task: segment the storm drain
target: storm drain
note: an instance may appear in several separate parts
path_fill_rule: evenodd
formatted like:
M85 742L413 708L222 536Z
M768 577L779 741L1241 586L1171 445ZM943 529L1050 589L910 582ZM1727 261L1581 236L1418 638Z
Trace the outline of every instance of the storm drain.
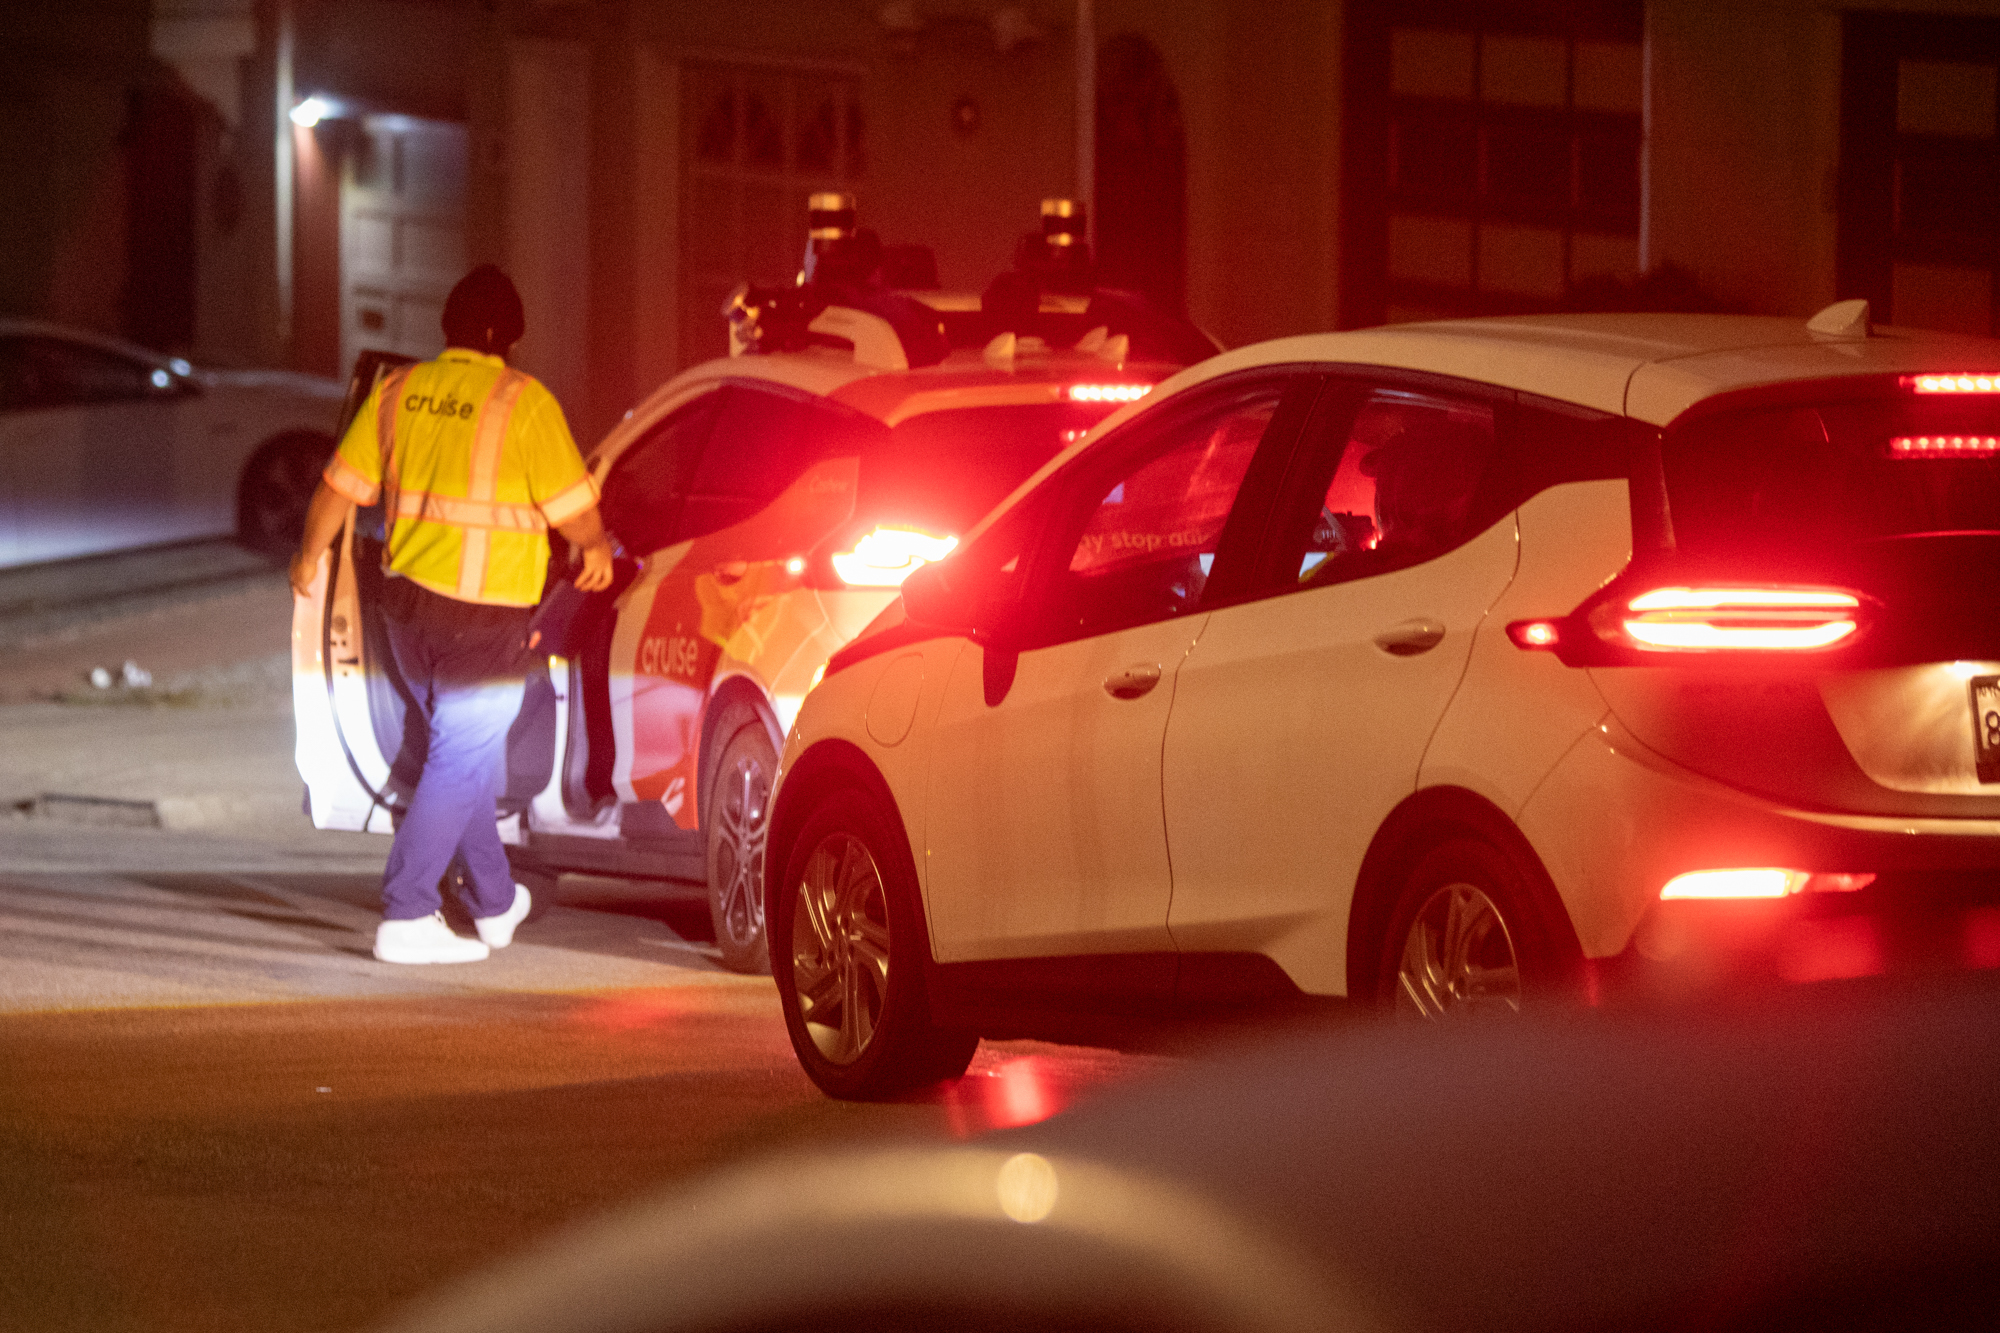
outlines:
M153 801L45 793L24 804L28 815L76 825L151 828L162 827L157 806Z

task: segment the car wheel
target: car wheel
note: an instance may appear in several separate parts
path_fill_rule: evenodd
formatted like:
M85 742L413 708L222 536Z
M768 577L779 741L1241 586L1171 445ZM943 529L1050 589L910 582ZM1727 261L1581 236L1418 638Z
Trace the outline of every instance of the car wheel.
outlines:
M925 994L923 959L927 952L912 869L903 835L877 803L854 791L841 791L826 799L805 822L770 907L770 929L781 1003L792 1044L805 1071L828 1095L851 1100L878 1100L963 1074L977 1046L977 1035L934 1027Z
M307 509L321 474L335 446L328 436L302 431L279 436L260 447L245 466L239 483L237 525L239 543L257 552L275 557L287 556L299 545Z
M778 758L761 719L749 713L727 735L710 781L705 818L708 898L715 939L725 968L744 973L769 973L770 955L765 922L765 848L769 825L771 791Z
M1455 839L1433 848L1419 860L1400 893L1385 942L1376 992L1379 1006L1401 1017L1429 1020L1487 1014L1510 1015L1559 988L1563 976L1550 935L1534 911L1521 875L1505 855L1483 840Z

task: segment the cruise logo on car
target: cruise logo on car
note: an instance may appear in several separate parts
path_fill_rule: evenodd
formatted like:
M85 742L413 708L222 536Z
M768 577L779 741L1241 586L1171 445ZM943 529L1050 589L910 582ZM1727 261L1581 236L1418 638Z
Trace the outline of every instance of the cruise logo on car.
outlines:
M648 636L641 641L638 658L639 671L644 675L692 682L697 679L700 653L700 640L682 635Z

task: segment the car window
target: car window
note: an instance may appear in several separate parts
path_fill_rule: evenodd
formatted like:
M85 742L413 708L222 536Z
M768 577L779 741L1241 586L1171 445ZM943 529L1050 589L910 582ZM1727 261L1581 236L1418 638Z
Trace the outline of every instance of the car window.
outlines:
M740 524L771 504L813 464L827 458L859 456L869 451L885 432L881 424L845 407L729 384L675 411L650 429L621 455L606 481L602 503L606 524L632 554L645 554Z
M1343 431L1335 432L1318 466L1299 473L1318 496L1318 514L1302 542L1295 539L1285 564L1301 585L1323 584L1419 563L1444 552L1471 535L1474 506L1495 448L1495 420L1492 406L1397 389L1383 389L1367 394Z
M674 544L683 500L720 404L720 394L711 392L674 411L653 426L621 455L606 480L601 505L605 523L629 552L641 556Z
M1991 443L2000 437L2000 411L1988 397L1920 399L1914 397L1734 412L1696 420L1666 434L1663 462L1675 537L1681 550L1709 555L1774 554L1847 550L1861 542L1932 534L2000 531L2000 457Z
M1046 462L1116 408L1117 404L1048 403L957 408L923 413L902 422L862 456L859 503L866 514L941 533L962 534Z
M719 392L716 421L696 464L682 518L680 539L688 539L735 525L770 503L817 458L814 434L806 429L812 412L807 402L760 389L730 385Z
M51 338L26 339L33 406L63 406L137 400L147 398L155 388L167 388L170 380L154 385L154 368L97 347Z
M1282 387L1269 387L1183 424L1108 479L1100 474L1092 492L1096 497L1068 549L1050 598L1052 625L1064 637L1095 633L1183 614L1198 607L1215 563L1226 524L1258 447L1277 409Z

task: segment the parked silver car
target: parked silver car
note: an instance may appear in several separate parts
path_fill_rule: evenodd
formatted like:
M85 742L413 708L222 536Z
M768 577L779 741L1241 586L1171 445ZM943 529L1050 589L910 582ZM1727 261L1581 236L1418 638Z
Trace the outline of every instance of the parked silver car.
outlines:
M330 379L293 372L204 370L117 340L37 322L0 319L0 568L173 542L234 534L255 548L279 553L295 542L306 503L331 446L343 388Z

